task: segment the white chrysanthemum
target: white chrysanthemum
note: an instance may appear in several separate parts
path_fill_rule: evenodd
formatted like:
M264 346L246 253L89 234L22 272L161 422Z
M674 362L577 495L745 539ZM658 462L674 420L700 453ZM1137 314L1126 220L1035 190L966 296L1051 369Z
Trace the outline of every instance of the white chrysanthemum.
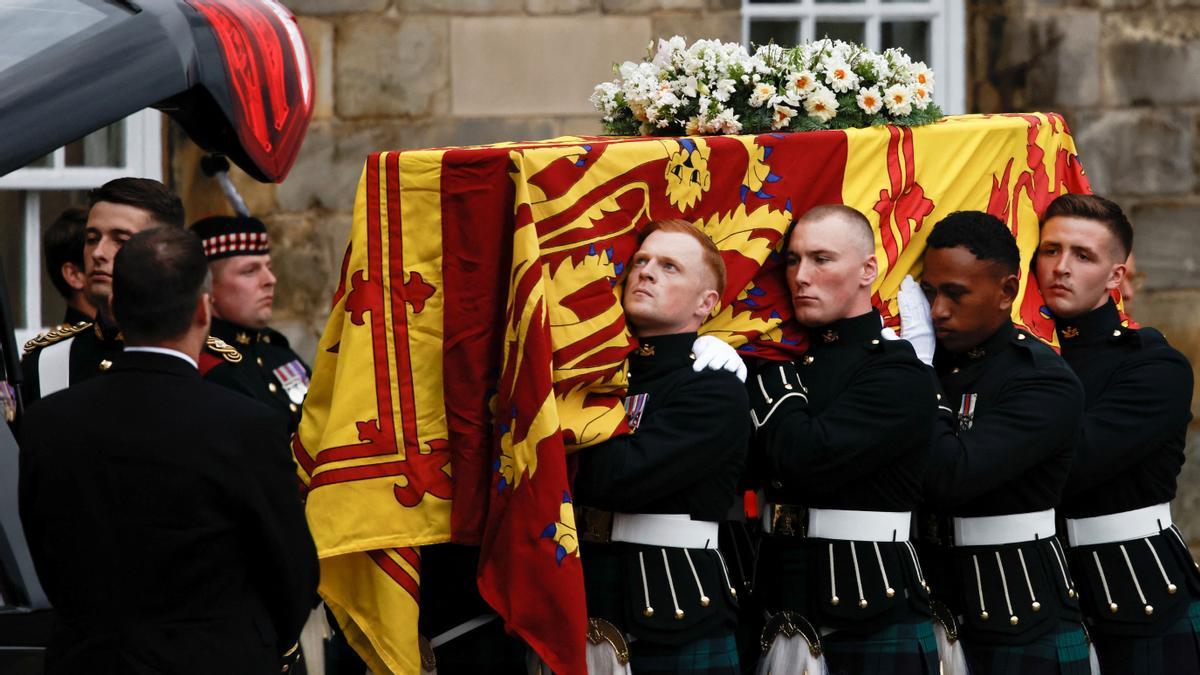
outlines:
M797 93L802 94L809 92L818 84L816 76L811 72L807 70L788 73L787 87L793 90Z
M924 110L929 106L932 101L932 96L930 90L920 84L910 87L913 94L913 106L919 110Z
M829 89L819 85L809 93L804 103L805 109L808 115L826 122L837 115L838 103L835 94Z
M858 86L859 78L857 74L853 72L849 64L845 60L828 60L824 67L825 80L832 89L839 93L844 93L852 90Z
M713 118L710 123L716 132L727 134L736 134L741 131L742 126L737 115L735 115L732 109L726 108L721 110L719 114Z
M715 84L712 95L713 98L722 103L727 102L736 89L736 82L731 79L720 79Z
M931 96L935 83L935 76L933 71L928 68L924 62L915 62L909 70L915 85L924 87Z
M774 115L771 127L774 131L787 127L793 118L798 114L797 110L786 105L776 104L774 107Z
M874 86L860 89L856 99L858 107L864 112L868 114L874 114L880 111L884 105L882 97L877 86Z
M776 88L772 85L768 83L760 82L754 87L748 100L749 105L753 107L761 107L775 96L776 92Z
M890 113L896 116L905 116L912 113L912 105L914 96L912 91L908 86L897 84L888 88L884 93L884 101L887 108Z

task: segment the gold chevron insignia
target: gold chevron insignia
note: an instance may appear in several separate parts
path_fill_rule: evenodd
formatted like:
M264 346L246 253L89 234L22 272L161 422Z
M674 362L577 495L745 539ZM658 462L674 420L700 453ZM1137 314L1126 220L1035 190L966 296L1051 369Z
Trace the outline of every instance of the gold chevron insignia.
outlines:
M27 341L24 346L24 352L29 353L39 348L45 347L73 336L87 329L94 324L91 322L79 322L73 325L62 324L54 328Z
M206 346L213 351L223 356L225 360L231 363L238 363L242 361L242 355L232 346L220 339L209 335L206 341Z

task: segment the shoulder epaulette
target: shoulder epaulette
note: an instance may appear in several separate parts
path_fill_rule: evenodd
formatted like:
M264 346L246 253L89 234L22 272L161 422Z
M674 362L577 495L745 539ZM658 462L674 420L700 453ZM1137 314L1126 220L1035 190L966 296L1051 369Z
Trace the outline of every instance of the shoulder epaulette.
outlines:
M27 341L24 346L24 352L29 353L37 349L45 347L69 338L93 326L93 322L85 322L77 323L73 325L66 324L62 324L54 328Z
M237 350L222 340L213 336L208 336L206 342L206 347L214 352L218 353L227 361L231 363L237 363L241 362L243 357Z

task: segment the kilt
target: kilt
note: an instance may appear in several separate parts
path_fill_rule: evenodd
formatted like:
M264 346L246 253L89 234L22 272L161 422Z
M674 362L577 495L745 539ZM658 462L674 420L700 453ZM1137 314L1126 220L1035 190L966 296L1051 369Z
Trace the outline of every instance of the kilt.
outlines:
M990 645L963 641L962 645L969 670L972 675L1090 675L1089 646L1083 630L1078 623L1062 621L1057 629L1026 645L1012 646Z
M851 634L840 631L822 637L822 648L830 675L939 675L938 652L931 619L925 617L910 622L898 623L871 634Z
M1182 675L1200 674L1200 601L1194 601L1187 607L1187 612L1172 624L1164 634L1150 637L1131 637L1107 636L1097 637L1094 642L1102 673L1106 675L1116 675L1150 673L1170 673Z
M645 675L675 673L682 675L739 675L739 670L736 640L731 633L716 637L704 638L679 646L664 646L635 641L630 646L630 666L634 675Z

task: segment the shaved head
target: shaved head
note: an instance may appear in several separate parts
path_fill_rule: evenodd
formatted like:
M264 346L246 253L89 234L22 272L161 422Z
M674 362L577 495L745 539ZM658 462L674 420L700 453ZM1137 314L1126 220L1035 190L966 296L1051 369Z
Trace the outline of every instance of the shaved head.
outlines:
M841 204L829 204L813 207L797 220L796 225L827 221L836 221L846 228L847 232L853 235L852 240L864 257L874 255L875 250L874 233L869 221L863 214L852 208Z

